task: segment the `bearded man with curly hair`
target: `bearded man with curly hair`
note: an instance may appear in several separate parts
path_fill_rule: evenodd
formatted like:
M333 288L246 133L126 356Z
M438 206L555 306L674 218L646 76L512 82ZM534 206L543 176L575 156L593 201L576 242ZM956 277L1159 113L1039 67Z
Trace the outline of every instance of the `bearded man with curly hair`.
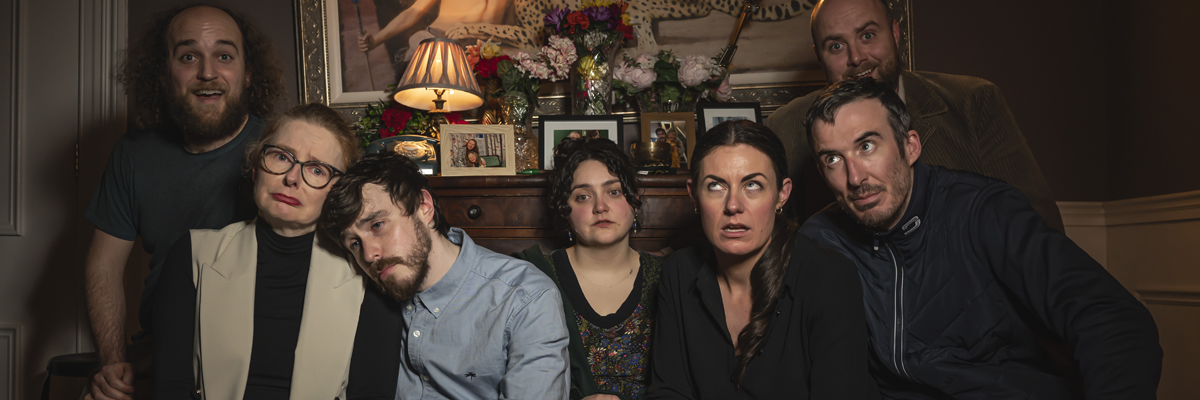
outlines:
M85 215L96 227L85 266L88 309L102 367L92 380L91 399L129 399L133 393L134 367L127 359L123 275L134 240L140 237L144 248L152 257L139 312L142 331L153 331L147 305L153 297L161 262L171 244L191 229L213 229L254 217L256 210L249 191L249 180L240 173L247 145L257 139L275 102L284 92L278 58L268 37L238 14L227 9L204 5L190 5L160 13L144 33L132 42L118 75L133 106L132 121L135 127L118 140Z

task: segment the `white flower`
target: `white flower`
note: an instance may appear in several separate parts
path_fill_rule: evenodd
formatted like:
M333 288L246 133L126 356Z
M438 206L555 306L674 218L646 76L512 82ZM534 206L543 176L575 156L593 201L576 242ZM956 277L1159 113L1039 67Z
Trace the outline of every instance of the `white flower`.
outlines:
M708 57L697 55L691 55L683 58L678 74L680 82L684 87L693 87L705 82L713 78L713 71L716 67Z

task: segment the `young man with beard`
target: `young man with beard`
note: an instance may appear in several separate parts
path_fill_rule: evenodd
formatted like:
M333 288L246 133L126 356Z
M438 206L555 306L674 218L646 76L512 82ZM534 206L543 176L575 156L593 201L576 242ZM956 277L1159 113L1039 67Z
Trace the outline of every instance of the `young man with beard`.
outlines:
M91 395L96 399L128 399L133 391L133 366L126 360L125 307L123 281L124 269L135 239L140 237L144 248L152 257L139 313L143 330L149 330L148 311L163 258L170 245L190 229L213 229L254 217L256 210L249 193L248 181L241 172L246 144L256 140L275 101L284 91L277 57L267 37L234 12L208 6L193 6L168 11L158 16L147 31L131 45L118 78L135 104L134 123L137 127L118 140L85 215L96 227L86 263L88 309L102 367L93 380Z
M891 16L884 0L823 0L814 8L811 19L811 29L816 56L824 68L827 79L834 83L850 79L869 77L887 83L906 104L912 116L914 129L923 133L923 163L978 173L1010 183L1025 195L1050 227L1060 232L1064 229L1059 211L1046 181L999 89L993 83L974 77L902 70L898 50L900 25ZM818 94L814 92L791 102L774 113L765 123L776 132L787 147L792 179L811 195L793 197L808 199L809 204L793 204L806 216L828 203L829 199L819 177L813 174L804 117Z
M901 99L886 84L867 79L842 81L819 93L804 122L820 172L840 207L827 209L810 218L800 230L803 234L846 255L858 265L866 310L873 373L885 398L926 399L1059 399L1084 397L1088 399L1153 399L1161 372L1162 353L1152 315L1101 266L1064 235L1049 228L1021 193L1009 184L969 172L952 170L919 162L924 148Z
M328 193L319 225L323 233L341 244L369 277L402 305L402 324L360 320L351 367L352 385L357 373L399 365L396 397L408 399L498 399L566 399L569 387L567 352L568 339L561 298L553 281L528 262L501 255L476 245L462 229L449 227L427 179L411 159L390 152L366 156L347 171ZM389 351L396 340L401 340L399 352ZM376 326L393 327L394 331L369 328Z

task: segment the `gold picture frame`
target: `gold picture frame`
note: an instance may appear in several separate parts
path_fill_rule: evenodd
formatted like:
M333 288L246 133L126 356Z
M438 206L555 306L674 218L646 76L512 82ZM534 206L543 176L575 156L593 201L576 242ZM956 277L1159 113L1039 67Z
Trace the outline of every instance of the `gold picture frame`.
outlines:
M697 138L695 132L695 114L691 112L676 112L672 113L639 113L641 125L641 141L646 142L655 142L669 140L671 133L675 134L676 145L685 152L679 156L679 168L688 168Z
M343 113L349 119L356 120L364 114L363 107L372 100L355 101L333 92L337 90L331 70L340 66L331 64L331 52L341 54L343 38L329 42L330 21L337 21L328 11L337 12L338 0L295 0L299 57L299 95L303 103L315 102L329 105ZM731 78L733 89L731 102L756 102L762 105L763 118L769 116L774 110L796 98L828 85L820 71L798 65L795 71L773 71L744 74L735 73ZM909 71L914 68L912 17L912 0L886 0L891 8L893 17L899 23L900 33L898 50L902 63ZM567 108L566 95L547 90L539 97L538 115L566 114ZM636 115L632 110L624 110L626 122L633 123ZM806 0L801 2L803 8L811 8L816 1ZM794 48L786 51L812 52L812 48ZM796 34L807 35L808 29L802 29ZM728 28L732 32L733 24L730 20ZM334 26L333 32L340 32L339 27ZM740 59L734 58L734 65ZM727 15L723 19L733 19ZM744 58L748 53L739 55Z
M453 124L442 124L440 128L440 168L442 176L483 176L516 175L515 140L514 127L509 125Z

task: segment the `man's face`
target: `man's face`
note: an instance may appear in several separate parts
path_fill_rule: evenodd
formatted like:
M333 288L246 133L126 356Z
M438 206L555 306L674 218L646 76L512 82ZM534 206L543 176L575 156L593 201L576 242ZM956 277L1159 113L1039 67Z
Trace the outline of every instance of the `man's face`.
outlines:
M898 90L900 67L900 62L897 50L899 34L898 22L892 21L890 25L886 10L879 0L827 0L818 7L813 22L813 40L818 59L824 67L827 79L833 83L868 76L876 80L888 83L894 90Z
M250 77L246 70L243 37L235 21L227 14L215 8L200 6L184 10L172 20L167 33L169 82L173 95L170 99L169 109L176 125L201 138L214 139L232 134L241 126L247 116L247 105L243 98L244 90L249 85Z
M887 118L887 111L877 99L865 99L844 105L836 112L833 125L819 120L813 126L812 138L820 172L833 192L839 205L859 223L874 231L883 231L895 226L906 210L912 186L912 165L920 154L920 141L915 131L907 131L904 149L897 145Z
M363 204L361 213L351 227L342 232L343 246L351 252L355 260L368 276L399 301L406 301L422 290L430 268L429 256L432 245L430 230L425 221L432 218L431 199L427 193L423 193L427 201L423 200L417 211L406 216L401 208L394 203L383 186L375 184L366 184L363 188Z

